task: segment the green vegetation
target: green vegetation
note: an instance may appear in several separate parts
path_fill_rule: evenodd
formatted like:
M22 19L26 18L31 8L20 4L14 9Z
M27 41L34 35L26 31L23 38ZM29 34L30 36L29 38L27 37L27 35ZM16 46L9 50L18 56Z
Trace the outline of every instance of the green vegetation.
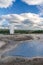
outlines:
M10 31L7 29L0 29L0 34L10 34Z
M15 33L27 34L29 33L29 30L15 30Z
M15 33L27 34L39 33L43 33L43 30L15 30Z
M43 33L43 30L35 30L33 31L31 32L33 33Z
M34 33L36 34L39 33L37 34L41 33L39 34L43 33L43 30L15 30L15 33L22 34L34 34ZM10 34L10 31L7 29L0 29L0 34Z

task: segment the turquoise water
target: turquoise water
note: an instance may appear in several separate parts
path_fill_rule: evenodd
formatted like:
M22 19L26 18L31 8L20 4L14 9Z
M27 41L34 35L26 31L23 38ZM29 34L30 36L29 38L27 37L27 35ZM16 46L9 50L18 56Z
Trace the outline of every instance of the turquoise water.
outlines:
M18 44L18 46L14 49L4 54L6 55L15 56L19 56L30 57L43 56L43 41L39 41L35 40L37 41L24 41L20 43L22 44Z

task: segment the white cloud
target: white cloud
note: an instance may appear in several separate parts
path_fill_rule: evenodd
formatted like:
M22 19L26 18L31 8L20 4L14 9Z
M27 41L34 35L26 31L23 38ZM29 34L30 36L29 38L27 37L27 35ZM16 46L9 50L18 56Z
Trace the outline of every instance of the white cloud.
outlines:
M37 9L38 7L39 13L37 13L41 16L43 16L43 0L20 0L22 1L29 5L36 5Z
M39 10L39 15L42 16L43 16L43 4L39 4L41 5L37 5L37 7Z
M38 15L39 14L29 13L23 13L21 14L17 15L19 14L14 14L2 15L0 18L0 22L1 20L0 24L2 24L4 23L1 21L5 20L11 23L13 22L15 26L16 29L42 29L43 25L43 18ZM1 23L1 22L2 22L3 23Z
M2 15L1 18L4 19L5 19L11 23L13 22L16 23L21 23L22 20L23 22L24 18L23 17L17 14L10 14L6 15Z
M37 14L31 13L24 13L20 15L23 16L25 18L24 23L27 23L27 27L26 25L25 28L33 30L31 29L42 29L43 23L43 17L41 17ZM27 19L27 20L26 21L26 19Z
M0 8L6 8L12 5L14 1L15 3L15 0L0 0Z
M28 4L29 5L41 5L39 4L43 3L43 0L21 0L24 2Z
M26 19L27 19L36 24L38 24L41 20L42 19L43 19L43 18L42 18L38 15L33 13L24 13L20 15L22 16Z

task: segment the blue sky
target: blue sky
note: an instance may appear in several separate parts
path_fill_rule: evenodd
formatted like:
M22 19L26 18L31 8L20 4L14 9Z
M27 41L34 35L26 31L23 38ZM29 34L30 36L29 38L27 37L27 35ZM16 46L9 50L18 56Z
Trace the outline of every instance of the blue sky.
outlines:
M17 1L13 2L13 5L7 8L0 8L0 15L7 14L15 14L16 12L16 14L27 13L25 12L30 13L28 12L34 13L38 13L39 12L38 8L34 5L29 5L24 2L23 2L20 0L15 0Z
M0 1L0 25L6 25L7 24L8 25L10 21L10 23L14 22L14 25L16 29L43 29L43 0L38 1L40 0L3 0L5 1L1 0Z

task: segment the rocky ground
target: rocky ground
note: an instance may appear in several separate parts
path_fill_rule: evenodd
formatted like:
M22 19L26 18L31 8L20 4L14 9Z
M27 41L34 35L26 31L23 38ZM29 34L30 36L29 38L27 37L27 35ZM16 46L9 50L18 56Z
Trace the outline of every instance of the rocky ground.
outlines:
M17 46L21 41L28 40L41 40L42 39L43 41L43 35L39 34L40 35L36 34L38 35L34 34L17 34L15 35L0 35L0 65L39 65L37 64L42 65L43 65L43 58L37 58L29 59L25 58L27 59L20 57L5 57L3 54L8 51L13 49L13 48L17 47Z
M43 58L30 58L32 59L26 58L19 57L15 57L11 56L13 57L7 56L9 57L4 57L6 58L2 59L1 58L0 65L43 65Z
M14 35L0 35L0 40L3 41L13 40L14 41L20 41L29 40L40 39L41 38L43 34L16 34Z
M29 40L33 40L37 39L35 40L40 40L40 36L37 36L29 34L30 35L26 34L18 34L14 35L0 35L0 55L2 55L6 52L18 46L18 44L22 41Z

